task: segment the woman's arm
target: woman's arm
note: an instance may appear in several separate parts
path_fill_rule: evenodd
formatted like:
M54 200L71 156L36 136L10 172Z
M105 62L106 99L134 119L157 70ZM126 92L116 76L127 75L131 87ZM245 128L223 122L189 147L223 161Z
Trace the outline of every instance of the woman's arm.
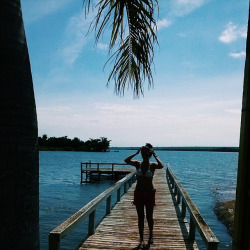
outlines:
M139 163L140 162L136 160L132 160L132 158L136 156L138 153L139 155L139 153L141 149L140 148L137 152L129 156L124 160L127 164L137 167Z
M152 153L157 162L156 166L155 164L155 169L162 169L164 166L163 162L159 159L154 150L152 150Z

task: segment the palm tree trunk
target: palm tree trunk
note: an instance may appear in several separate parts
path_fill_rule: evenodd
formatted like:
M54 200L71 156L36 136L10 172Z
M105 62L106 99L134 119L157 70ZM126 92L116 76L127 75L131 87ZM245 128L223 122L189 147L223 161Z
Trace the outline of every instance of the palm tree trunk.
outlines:
M236 202L235 212L234 227L233 250L250 250L250 73L250 35L249 31L250 25L250 20L248 20L248 29L246 49L245 73L244 76L243 97L242 104L241 127L240 137L239 156L238 175L237 179ZM250 16L250 8L249 10L249 18Z
M0 249L22 249L29 250L39 249L39 164L37 144L37 120L32 78L28 51L23 23L20 0L1 0L0 3L0 171L0 200L1 204L0 209Z

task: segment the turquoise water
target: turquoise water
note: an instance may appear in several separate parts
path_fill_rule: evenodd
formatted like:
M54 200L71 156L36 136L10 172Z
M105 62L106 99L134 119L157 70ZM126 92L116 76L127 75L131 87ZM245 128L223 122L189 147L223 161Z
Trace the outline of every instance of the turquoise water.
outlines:
M103 191L110 187L115 182L109 181L105 181L98 183L90 183L80 185L80 162L90 160L93 162L122 162L125 157L135 152L123 149L118 152L96 153L82 152L40 152L40 234L41 250L48 249L48 233ZM235 198L235 192L236 182L238 153L204 152L157 151L157 154L164 163L169 162L171 168L184 187L187 191L206 221L220 241L219 249L231 249L232 243L232 238L227 232L225 226L218 221L213 211L216 200L229 200ZM61 241L61 249L75 249L82 239L86 236L88 219L82 225L71 233ZM97 209L97 224L104 215L105 208L105 204ZM200 244L199 238L197 234L198 244ZM200 248L205 249L201 244Z

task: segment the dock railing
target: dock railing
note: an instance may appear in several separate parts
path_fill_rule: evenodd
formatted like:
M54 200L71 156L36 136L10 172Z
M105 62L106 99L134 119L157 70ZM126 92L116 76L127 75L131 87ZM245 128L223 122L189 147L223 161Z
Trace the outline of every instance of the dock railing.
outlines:
M60 240L65 237L74 229L87 218L89 218L88 231L88 235L91 235L95 233L95 216L97 207L106 199L106 215L110 214L112 209L111 204L111 195L115 192L117 193L117 197L116 202L120 201L121 196L122 196L121 192L122 186L124 189L124 193L126 193L128 189L136 179L135 173L131 173L120 180L113 186L101 193L101 194L91 201L72 216L60 225L50 232L49 237L49 250L60 250Z
M167 178L171 186L173 192L176 197L177 204L180 205L181 203L181 214L184 219L186 216L186 209L188 209L190 217L189 226L189 239L194 241L195 237L195 233L196 227L201 237L206 245L208 250L217 250L217 247L219 243L218 239L216 237L209 226L207 224L197 208L189 196L170 168L169 164L167 162L167 168L166 170Z
M126 163L101 163L99 162L97 163L89 161L85 161L87 162L81 162L81 185L84 181L83 180L83 174L86 174L86 181L87 179L88 170L94 170L98 172L100 171L101 172L109 171L109 173L113 176L116 171L116 168L114 167L121 166L128 166L128 164ZM130 170L129 172L131 172ZM124 170L125 172L125 169Z

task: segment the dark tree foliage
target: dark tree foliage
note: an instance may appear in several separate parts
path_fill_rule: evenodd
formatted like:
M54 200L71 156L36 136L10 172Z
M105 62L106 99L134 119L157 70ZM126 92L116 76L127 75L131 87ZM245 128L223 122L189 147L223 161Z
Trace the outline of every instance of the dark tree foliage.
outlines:
M99 139L93 139L91 138L85 142L81 141L80 139L76 137L73 139L68 138L67 136L59 137L49 137L48 139L47 135L43 135L43 136L38 138L39 142L39 149L42 150L53 150L74 151L88 151L101 152L105 152L109 150L110 140L104 137L102 137Z
M84 143L84 150L87 151L104 152L108 151L110 143L110 140L106 140L108 139L104 137L99 138L101 139L91 139L91 138L87 141Z

